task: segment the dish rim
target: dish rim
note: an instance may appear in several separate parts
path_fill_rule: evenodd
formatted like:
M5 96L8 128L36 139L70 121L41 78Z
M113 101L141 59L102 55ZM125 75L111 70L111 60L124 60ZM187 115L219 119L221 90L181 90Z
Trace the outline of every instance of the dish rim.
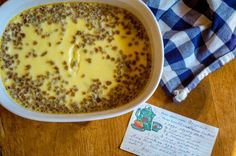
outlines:
M141 7L146 12L142 12L149 16L150 21L155 28L150 28L157 31L155 34L150 34L151 30L147 30L147 26L149 28L144 22L144 19L137 18L145 25L146 31L149 31L149 37L152 44L152 56L156 56L155 52L159 54L159 67L153 66L157 64L152 57L152 72L149 79L148 83L141 93L135 99L128 103L118 107L111 109L103 111L87 113L75 114L50 114L37 112L29 110L18 104L14 102L12 98L8 94L5 90L3 83L2 85L1 74L0 77L0 93L3 94L5 93L8 99L0 97L0 104L9 111L21 117L33 120L48 122L80 122L98 120L110 118L122 115L127 113L133 110L140 104L145 102L152 96L160 82L161 76L163 71L164 57L164 52L161 31L158 22L155 18L150 9L146 5L145 3L140 0L132 0L132 3L125 0L116 0L120 3L125 3L126 5L130 5L130 3L134 4ZM51 3L68 1L79 2L96 2L101 3L110 4L111 1L107 0L62 0L58 1L54 0L36 0L39 2L47 2ZM15 0L9 0L3 4L0 8L0 13L7 9L13 5L15 5L16 1L19 3L19 1ZM153 40L154 38L158 38L160 47L158 52L156 50L156 46ZM35 0L26 0L22 3L28 2L29 3ZM115 6L123 8L121 6L115 5ZM0 31L2 31L3 28L0 27ZM28 10L27 6L24 10ZM14 103L14 107L12 104L9 103ZM0 36L3 34L0 32ZM159 36L153 36L157 34ZM19 12L16 14L14 16L20 13ZM131 12L128 8L127 10ZM138 13L141 14L141 12Z

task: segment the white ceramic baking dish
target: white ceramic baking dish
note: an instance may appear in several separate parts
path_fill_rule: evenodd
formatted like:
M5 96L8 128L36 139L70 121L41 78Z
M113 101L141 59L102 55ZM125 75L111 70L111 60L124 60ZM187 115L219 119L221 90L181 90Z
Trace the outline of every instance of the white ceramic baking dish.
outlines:
M129 112L133 110L136 106L147 101L155 91L159 83L161 77L163 66L163 46L162 39L159 26L155 18L152 13L146 5L140 0L20 0L9 0L0 7L0 37L8 23L14 16L23 11L27 9L38 5L50 3L70 1L75 1L82 2L80 1L105 3L108 4L123 8L133 13L144 25L147 31L150 38L152 51L152 57L153 59L151 76L147 85L138 97L129 103L123 105L123 106L110 110L92 113L80 114L62 114L64 115L56 114L47 114L35 112L28 110L21 106L15 103L11 98L6 92L1 79L0 80L0 101L1 105L11 112L20 116L26 118L34 120L50 122L79 122L104 119L115 117Z

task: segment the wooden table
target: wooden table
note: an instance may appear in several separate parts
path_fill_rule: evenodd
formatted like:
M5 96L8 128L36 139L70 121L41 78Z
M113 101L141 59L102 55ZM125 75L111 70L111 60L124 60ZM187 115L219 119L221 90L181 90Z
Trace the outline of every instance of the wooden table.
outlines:
M17 116L9 112L0 106L0 156L25 156L23 155L32 156L36 155L49 156L53 155L62 156L84 155L88 156L97 155L109 156L114 155L119 156L132 155L119 149L123 137L129 120L131 115L131 113L111 119L84 123L45 123L27 120ZM231 156L236 155L236 70L236 59L223 68L207 77L189 96L181 105L176 105L165 95L163 91L159 88L148 102L160 107L208 124L219 127L219 134L216 141L212 156ZM0 0L1 4L4 0Z

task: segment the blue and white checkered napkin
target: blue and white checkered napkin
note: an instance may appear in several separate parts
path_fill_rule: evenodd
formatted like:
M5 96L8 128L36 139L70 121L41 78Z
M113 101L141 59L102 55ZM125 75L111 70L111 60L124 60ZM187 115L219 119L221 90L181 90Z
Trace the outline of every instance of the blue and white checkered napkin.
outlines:
M161 85L166 92L173 97L174 101L179 102L183 101L185 99L192 89L194 89L203 78L212 72L218 69L236 57L236 0L157 0L144 0L154 13L160 25L163 37L165 49L164 72L162 78Z

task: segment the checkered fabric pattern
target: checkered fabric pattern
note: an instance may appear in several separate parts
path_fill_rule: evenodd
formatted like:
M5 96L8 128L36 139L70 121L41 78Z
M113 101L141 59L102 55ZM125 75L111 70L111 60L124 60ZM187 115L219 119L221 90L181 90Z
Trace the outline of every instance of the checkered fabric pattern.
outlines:
M236 57L236 0L158 0L143 0L148 5L159 22L163 38L165 55L164 66L164 71L161 82L161 86L169 95L173 97L174 101L179 102L183 101L187 96L199 83L202 79L212 72L218 69Z

